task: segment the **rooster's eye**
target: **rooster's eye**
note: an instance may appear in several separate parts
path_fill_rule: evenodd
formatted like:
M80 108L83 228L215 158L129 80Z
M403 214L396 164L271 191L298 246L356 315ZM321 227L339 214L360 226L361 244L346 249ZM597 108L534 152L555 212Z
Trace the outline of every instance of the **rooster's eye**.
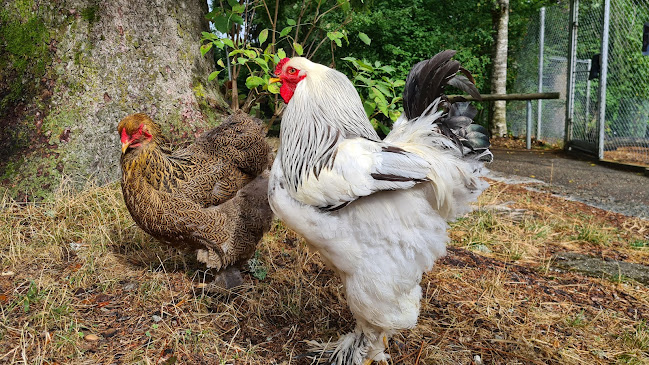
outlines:
M291 75L294 74L295 74L296 70L295 68L290 67L287 69L287 73Z

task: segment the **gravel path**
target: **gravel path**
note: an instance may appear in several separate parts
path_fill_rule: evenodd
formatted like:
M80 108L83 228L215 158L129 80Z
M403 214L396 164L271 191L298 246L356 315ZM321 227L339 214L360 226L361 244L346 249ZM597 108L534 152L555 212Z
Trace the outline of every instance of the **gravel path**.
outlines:
M628 215L649 219L649 176L642 172L636 171L627 171L611 168L597 163L582 156L567 154L561 151L549 151L509 149L492 149L495 161L488 166L491 171L490 178L513 183L524 183L529 184L530 188L551 192L557 195L583 202L596 207Z

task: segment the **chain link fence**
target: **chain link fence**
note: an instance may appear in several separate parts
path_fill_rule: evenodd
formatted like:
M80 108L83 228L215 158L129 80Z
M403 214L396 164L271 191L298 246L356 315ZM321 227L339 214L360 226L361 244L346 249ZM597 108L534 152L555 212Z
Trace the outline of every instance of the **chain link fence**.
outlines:
M554 144L563 142L565 127L565 99L567 68L567 60L569 45L568 29L569 25L569 7L557 5L546 9L529 24L523 46L515 58L519 61L512 67L516 75L513 87L509 93L561 92L561 98L557 100L546 100L532 101L532 115L534 120L532 135L538 139ZM526 101L507 102L507 119L509 123L509 130L512 135L520 137L526 136ZM539 63L541 44L543 53L542 73L539 75ZM539 76L541 76L541 86L539 88ZM539 116L539 105L541 112Z
M631 158L635 154L636 162L649 164L649 56L642 56L642 34L645 23L649 25L649 4L644 0L611 0L609 53L606 101L606 116L604 158L616 160L624 157Z
M561 100L533 101L535 124L532 133L536 138L551 143L560 143L566 140L570 146L595 154L604 159L649 165L649 56L642 56L643 31L649 27L649 4L644 0L609 0L610 11L606 12L606 0L579 3L578 9L575 63L573 68L572 109L569 128L566 128L566 94L570 54L570 4L559 4L545 9L534 22L530 22L523 48L516 57L519 61L514 70L516 77L511 93L552 92L561 92ZM512 135L523 136L526 130L526 113L525 102L508 102L507 115ZM599 100L603 94L599 83L605 86L605 102L601 106ZM603 52L602 40L607 40L608 52ZM542 56L542 76L539 78L539 60ZM602 115L605 123L599 123ZM605 20L608 13L608 27Z

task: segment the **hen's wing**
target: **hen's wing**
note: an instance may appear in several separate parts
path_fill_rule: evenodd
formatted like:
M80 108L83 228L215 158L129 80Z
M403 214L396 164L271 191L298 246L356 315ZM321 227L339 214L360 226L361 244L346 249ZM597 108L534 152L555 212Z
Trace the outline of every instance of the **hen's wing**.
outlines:
M261 121L242 112L238 112L228 118L219 126L201 135L194 144L173 154L170 159L177 162L180 167L177 171L184 171L184 183L175 190L179 193L184 194L187 198L204 206L219 205L231 198L245 185L268 168L270 147L265 140L265 131Z
M242 172L251 176L256 176L269 167L269 156L270 148L265 140L265 130L261 120L253 117L240 110L226 119L222 124L200 136L192 147L193 152L221 158L226 158Z

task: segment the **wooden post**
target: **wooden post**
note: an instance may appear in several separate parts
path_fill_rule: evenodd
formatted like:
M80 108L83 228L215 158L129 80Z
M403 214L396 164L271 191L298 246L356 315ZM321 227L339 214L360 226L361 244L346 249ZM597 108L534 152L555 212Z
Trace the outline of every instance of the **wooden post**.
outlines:
M560 92L548 92L546 93L533 93L505 94L482 94L479 100L472 97L468 95L453 95L447 96L451 102L468 101L489 101L502 100L511 101L515 100L522 101L530 100L547 99L560 99Z
M531 100L527 100L526 105L527 103L526 114L527 119L526 128L526 149L531 149L531 145L532 117L532 104ZM537 138L538 140L538 135Z

